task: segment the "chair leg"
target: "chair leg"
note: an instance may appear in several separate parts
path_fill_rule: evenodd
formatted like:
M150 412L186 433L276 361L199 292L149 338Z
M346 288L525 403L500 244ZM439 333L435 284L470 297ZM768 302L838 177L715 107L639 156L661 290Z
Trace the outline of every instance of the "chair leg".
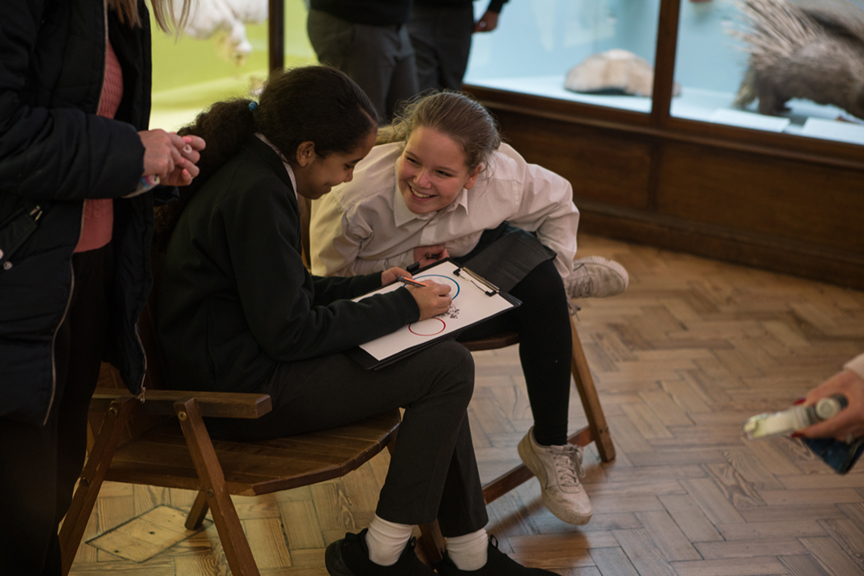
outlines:
M615 458L615 450L593 380L576 327L571 316L570 320L573 346L572 361L572 374L583 405L592 435L602 461L609 462Z
M425 557L431 566L438 564L443 558L443 552L446 547L446 542L440 530L437 520L429 524L420 525L421 537L418 541Z
M187 530L196 530L201 527L209 509L206 491L199 491L193 504L187 516L185 526Z
M96 437L87 462L83 470L75 493L59 534L63 576L69 573L104 479L109 467L119 440L135 402L133 398L123 398L113 402L103 420L99 433Z
M201 483L201 492L205 494L206 502L210 508L233 576L260 576L259 572L235 508L228 493L222 469L194 399L190 399L184 402L176 402L174 407Z

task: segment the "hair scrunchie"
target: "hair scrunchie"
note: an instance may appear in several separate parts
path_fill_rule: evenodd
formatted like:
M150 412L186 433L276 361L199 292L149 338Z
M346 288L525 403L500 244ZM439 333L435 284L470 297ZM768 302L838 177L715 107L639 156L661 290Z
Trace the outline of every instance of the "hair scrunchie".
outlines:
M254 101L251 101L248 106L248 107L251 112L255 112L258 106L258 103Z

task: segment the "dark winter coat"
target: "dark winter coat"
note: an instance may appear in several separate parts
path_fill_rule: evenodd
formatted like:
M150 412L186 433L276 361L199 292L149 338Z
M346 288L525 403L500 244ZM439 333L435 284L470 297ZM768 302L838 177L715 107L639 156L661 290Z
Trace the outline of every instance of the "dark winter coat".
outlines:
M143 170L144 149L137 131L146 129L149 121L151 76L149 16L143 0L138 1L144 27L133 29L121 25L111 13L106 24L105 0L1 0L0 9L0 243L0 417L36 423L45 421L55 396L53 345L56 332L64 318L74 281L70 260L81 233L83 199L88 198L114 198L115 289L107 354L133 392L140 391L146 363L137 332L137 321L150 288L149 245L152 232L152 193L121 199L135 190ZM103 82L108 35L123 69L124 93L115 121L96 116Z

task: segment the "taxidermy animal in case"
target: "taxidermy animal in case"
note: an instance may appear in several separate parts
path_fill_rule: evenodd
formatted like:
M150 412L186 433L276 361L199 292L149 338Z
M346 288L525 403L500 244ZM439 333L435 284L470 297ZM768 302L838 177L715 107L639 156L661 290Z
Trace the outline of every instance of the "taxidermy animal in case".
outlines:
M186 35L198 39L208 39L215 35L217 53L224 59L242 65L253 50L253 46L247 38L245 24L255 24L263 22L268 16L268 0L198 0L192 3L183 30ZM182 1L173 0L173 10L176 18L180 22L182 13Z
M755 99L759 99L758 111L763 114L775 114L788 110L784 105L790 98L805 98L821 104L835 105L860 118L864 118L864 10L842 0L810 0L793 4L785 0L744 0L740 6L748 21L749 29L731 33L748 44L749 67L734 103L737 107L745 107Z
M569 70L565 82L565 89L575 92L612 94L621 93L646 97L651 97L653 93L654 69L647 61L633 53L622 49L613 49L608 51L592 55ZM680 85L675 83L673 95L677 97L680 93Z

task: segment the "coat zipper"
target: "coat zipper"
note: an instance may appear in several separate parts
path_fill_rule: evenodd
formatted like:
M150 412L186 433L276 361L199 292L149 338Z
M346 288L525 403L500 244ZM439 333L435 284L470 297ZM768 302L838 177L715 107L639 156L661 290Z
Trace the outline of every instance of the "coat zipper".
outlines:
M69 265L72 278L70 291L64 311L60 321L54 331L52 338L52 388L48 406L42 425L46 425L52 409L56 395L57 382L56 381L56 337L68 314L75 288L75 278L74 267L72 263L72 257L70 257ZM105 39L105 61L103 64L103 78L100 87L100 94L97 104L97 112L101 105L105 76L104 69L107 69L107 42L109 41L108 26L108 0L103 0L103 16ZM82 237L84 224L84 211L82 202L81 223L78 240L76 246Z

